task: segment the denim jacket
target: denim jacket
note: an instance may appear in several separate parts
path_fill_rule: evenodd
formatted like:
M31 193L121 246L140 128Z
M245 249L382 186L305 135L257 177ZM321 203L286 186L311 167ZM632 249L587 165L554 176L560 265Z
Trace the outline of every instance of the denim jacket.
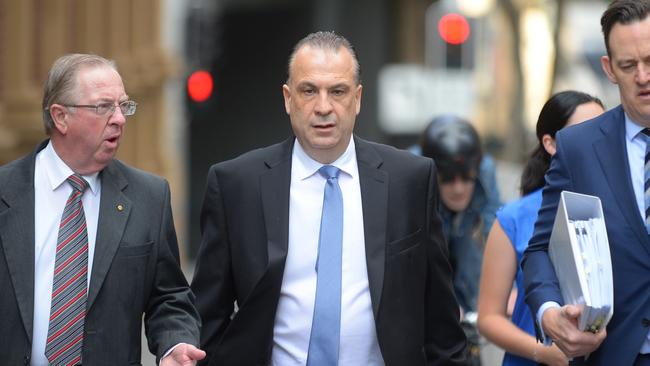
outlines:
M455 213L446 208L440 200L439 210L443 224L443 229L449 249L450 260L454 274L454 287L458 301L464 312L475 312L477 308L477 300L484 246L488 234L494 221L496 212L501 205L498 188L496 182L496 169L494 161L490 156L484 156L480 165L479 174L472 197L468 206L464 211Z

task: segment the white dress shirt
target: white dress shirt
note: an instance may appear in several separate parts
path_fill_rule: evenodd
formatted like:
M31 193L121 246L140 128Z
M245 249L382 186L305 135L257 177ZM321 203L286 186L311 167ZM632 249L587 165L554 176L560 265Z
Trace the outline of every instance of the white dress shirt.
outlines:
M645 205L644 198L645 194L644 190L645 180L645 161L646 145L644 137L641 134L644 127L631 120L625 112L625 135L627 155L633 189L639 212L645 223ZM545 302L538 311L537 316L538 324L542 325L541 320L545 310L552 307L559 307L559 304L552 302ZM650 353L650 332L649 332L639 352L645 354ZM542 335L546 344L550 344L550 340L547 340L542 329Z
M66 202L73 188L65 180L74 173L60 158L56 153L50 141L47 146L37 154L35 162L34 184L35 194L35 257L33 335L31 359L31 366L45 366L49 365L44 353L48 331L54 268L59 225ZM89 188L85 191L82 197L83 208L87 223L87 229L89 245L88 252L88 284L90 283L100 202L101 183L97 173L83 177L89 184Z
M326 179L317 172L324 165L309 157L296 139L293 150L291 176L288 250L274 328L272 359L272 366L306 365L314 307L317 276L315 269L317 255L324 190ZM344 209L342 255L341 329L340 334L339 365L366 365L371 366L384 364L378 345L369 289L366 260L360 185L354 142L352 138L347 149L332 165L341 170L338 180L342 192Z

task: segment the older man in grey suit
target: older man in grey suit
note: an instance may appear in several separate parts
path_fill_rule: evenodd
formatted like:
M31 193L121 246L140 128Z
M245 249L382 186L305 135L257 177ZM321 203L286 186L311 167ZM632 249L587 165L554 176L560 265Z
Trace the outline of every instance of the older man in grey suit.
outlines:
M206 354L197 348L200 322L193 304L193 296L180 269L177 242L171 213L169 186L163 179L132 168L114 159L128 117L136 112L136 103L129 98L113 62L94 55L73 54L59 58L50 70L43 100L43 113L46 131L50 139L40 144L32 154L0 168L0 326L0 361L7 365L132 365L141 363L140 335L143 313L149 347L162 365L191 365Z

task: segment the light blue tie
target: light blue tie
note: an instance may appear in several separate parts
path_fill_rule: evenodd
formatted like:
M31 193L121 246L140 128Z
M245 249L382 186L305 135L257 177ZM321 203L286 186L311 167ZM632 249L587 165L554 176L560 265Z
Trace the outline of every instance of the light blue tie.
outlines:
M642 136L644 137L646 144L646 153L644 161L644 193L645 215L644 220L648 234L650 234L650 130L646 128L642 130Z
M325 165L318 170L327 180L325 187L317 259L316 263L317 283L314 312L308 353L307 366L335 366L338 362L340 335L341 297L341 269L343 221L343 203L342 194L338 183L339 169L333 166Z

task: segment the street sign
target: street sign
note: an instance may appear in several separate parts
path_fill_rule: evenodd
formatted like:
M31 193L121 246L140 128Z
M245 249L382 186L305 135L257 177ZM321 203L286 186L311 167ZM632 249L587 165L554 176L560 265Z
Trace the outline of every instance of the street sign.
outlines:
M409 64L393 64L384 66L380 71L378 82L379 120L380 128L390 134L419 134L434 117L441 114L454 114L471 121L476 107L477 92L472 71L461 69L430 69L421 65Z

